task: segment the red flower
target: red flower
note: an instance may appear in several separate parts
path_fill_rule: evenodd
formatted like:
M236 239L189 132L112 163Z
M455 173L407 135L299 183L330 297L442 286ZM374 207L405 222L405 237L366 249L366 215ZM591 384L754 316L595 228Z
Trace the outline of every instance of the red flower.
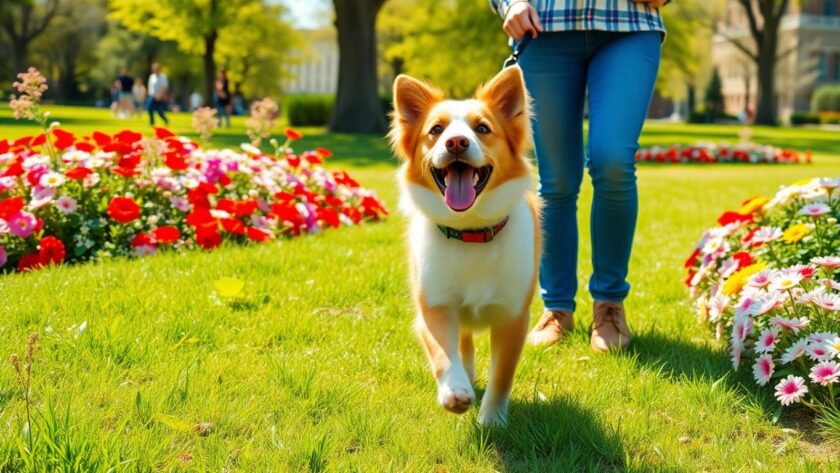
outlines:
M746 252L737 252L731 256L739 263L737 269L743 268L752 264L753 262L752 258L750 254Z
M41 239L40 243L40 247L38 255L38 260L41 265L59 264L62 263L66 256L65 247L62 241L52 236L48 236Z
M28 147L32 140L32 136L25 136L15 140L12 144L12 148L19 147Z
M175 227L171 226L162 226L153 230L153 235L156 241L161 244L171 244L176 242L180 238L180 234L179 230Z
M130 243L132 247L149 246L155 246L155 240L149 233L141 232L134 237Z
M271 235L265 231L254 227L247 227L247 236L252 240L258 242L263 242L271 238Z
M755 228L745 235L742 240L742 245L751 245L755 247L759 247L763 243L753 243L752 241L756 232L760 229L759 228Z
M216 205L216 209L227 212L231 214L235 214L236 205L236 201L229 199L219 199Z
M114 139L119 142L130 144L138 142L142 140L142 134L128 130L124 130L114 135Z
M258 205L256 200L245 200L243 201L237 201L236 203L235 214L238 216L251 216L256 212Z
M798 271L801 276L806 280L810 280L816 273L816 268L815 268L811 266L803 266Z
M290 140L297 140L302 139L303 135L295 130L290 128L286 128L285 133L286 137Z
M29 146L32 147L38 146L42 145L46 143L46 134L43 133L36 136L34 140L30 142Z
M101 147L106 145L111 142L111 137L104 133L98 131L94 131L92 136L93 140L97 143L97 145Z
M71 133L57 128L52 130L53 135L56 137L54 144L57 149L61 150L71 147L75 142L75 136Z
M11 164L6 170L3 175L7 177L16 177L20 176L24 173L24 169L22 165L22 160L23 159L19 158Z
M727 211L720 216L717 221L721 226L725 226L732 223L749 223L753 222L753 215L743 215L737 212L731 211Z
M227 232L232 234L241 235L245 234L246 229L244 224L238 219L232 218L221 219L221 224L223 229Z
M110 217L119 223L127 224L139 218L141 211L140 207L133 199L125 197L114 197L109 204L107 212Z
M697 259L701 252L700 248L696 248L694 251L688 258L684 263L684 267L686 268L690 268L694 266L697 260Z
M11 216L23 209L24 202L22 197L14 197L0 200L0 218L6 220L10 220Z
M216 230L216 219L211 215L209 210L205 207L198 207L188 214L187 215L186 222L199 230L203 228L208 228L214 231Z
M186 158L174 152L170 152L165 154L165 162L166 166L175 171L187 170L188 166L188 162Z
M77 180L81 180L88 176L88 175L92 174L92 170L82 166L77 166L65 172L65 176L70 179Z
M167 129L160 127L155 127L155 134L158 139L163 139L173 137L177 136L174 133Z
M301 161L300 157L292 154L287 154L286 156L286 160L289 165L293 168L295 168L299 166Z
M136 169L130 168L118 167L110 168L112 172L125 178L129 178L141 174Z
M316 211L316 215L317 220L322 221L334 228L338 228L340 225L340 221L338 212L334 209L330 208L318 208Z
M201 248L206 249L212 249L218 247L221 243L222 239L220 234L214 229L208 230L200 230L196 232L195 238L196 242Z
M210 203L207 194L196 188L188 191L187 196L189 202L196 208L202 208L209 209Z
M34 270L40 268L42 265L40 261L40 257L39 252L33 252L23 256L18 263L17 268L18 272L22 272Z
M302 157L307 160L310 164L314 165L318 165L322 164L322 160L318 154L314 152L310 151L309 151L302 153Z
M0 143L0 154L4 154L8 152L10 148L8 141L4 138Z
M325 148L320 147L316 149L316 153L321 157L325 159L329 158L333 156L332 152Z

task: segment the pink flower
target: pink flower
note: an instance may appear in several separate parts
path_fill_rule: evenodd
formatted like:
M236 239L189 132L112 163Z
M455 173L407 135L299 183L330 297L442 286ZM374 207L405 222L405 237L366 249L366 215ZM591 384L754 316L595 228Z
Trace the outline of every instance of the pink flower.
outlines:
M813 343L806 348L806 353L809 358L815 361L821 361L826 360L831 358L831 355L829 354L827 349L823 346L823 342L819 344L813 344Z
M771 281L774 271L767 269L759 272L755 274L748 279L747 285L759 288L763 288L767 286Z
M825 215L831 212L831 207L823 203L814 203L805 206L797 212L800 215L804 215L813 217L817 217Z
M28 238L33 232L37 223L34 215L23 211L19 211L10 217L7 222L10 232L21 238Z
M840 377L840 364L834 361L824 361L812 367L809 376L813 382L825 386L837 382Z
M756 312L760 305L757 301L750 296L744 295L735 307L734 312L735 316L742 317L747 317L755 315Z
M777 384L775 389L776 393L775 396L782 405L786 406L800 401L804 395L808 392L808 389L803 378L793 375L789 375Z
M785 271L777 273L773 276L770 283L770 287L775 290L782 291L791 289L797 286L803 279L802 275L795 271Z
M826 310L832 311L836 311L840 310L840 295L835 294L823 293L813 295L812 302L817 305Z
M780 328L787 330L791 330L795 333L798 333L799 330L803 328L809 323L809 319L805 317L795 318L774 317L770 320L773 325Z
M763 386L767 384L770 380L774 371L775 366L771 355L765 354L758 358L753 368L753 375L758 385Z
M28 96L22 96L18 98L11 97L9 105L13 112L15 120L19 120L22 118L31 120L35 119L34 109L35 105Z
M62 214L67 215L74 213L77 209L77 202L72 198L68 196L61 196L55 201L55 205Z
M17 76L19 80L13 83L13 86L22 94L30 96L35 99L39 99L48 88L46 79L35 67L29 67L28 71L24 73L18 73Z
M733 340L731 344L730 352L733 368L736 372L739 367L743 350L743 343L737 340Z
M32 192L32 198L27 206L31 210L37 210L51 203L56 193L56 189L51 187L46 187L36 186Z
M771 329L764 329L760 334L755 347L755 351L759 353L764 353L773 351L778 340L779 333L778 329L773 328Z
M7 253L5 249L1 244L0 247L0 269L4 266L7 261Z
M732 334L731 339L735 341L743 342L747 337L753 333L753 322L751 318L744 316L738 317L736 316L733 321Z
M807 347L808 343L806 339L800 339L785 350L781 358L782 363L786 364L791 362L803 356Z
M758 244L765 243L773 241L780 239L783 235L782 230L776 227L760 227L753 236L752 241L754 244Z
M810 335L808 339L809 342L815 344L822 344L831 339L838 336L836 333L830 332L815 332Z
M824 256L822 257L815 257L811 259L811 262L822 267L826 269L832 270L840 268L840 256Z

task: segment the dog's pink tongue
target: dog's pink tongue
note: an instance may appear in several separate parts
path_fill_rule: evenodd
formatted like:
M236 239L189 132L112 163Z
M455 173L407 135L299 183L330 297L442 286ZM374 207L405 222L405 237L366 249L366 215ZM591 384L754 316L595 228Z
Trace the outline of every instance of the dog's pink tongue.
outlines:
M474 174L476 171L472 166L460 166L450 165L447 170L448 184L445 190L444 196L447 204L450 208L456 211L463 211L469 209L473 204L476 198L476 192L474 186Z

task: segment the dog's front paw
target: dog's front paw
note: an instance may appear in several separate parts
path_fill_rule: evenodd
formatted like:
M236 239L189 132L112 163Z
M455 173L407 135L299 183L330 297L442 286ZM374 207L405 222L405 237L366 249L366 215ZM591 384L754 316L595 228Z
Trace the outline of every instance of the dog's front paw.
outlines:
M494 402L490 393L487 393L481 406L478 418L479 424L486 427L495 426L503 427L508 425L508 402Z
M451 383L443 382L439 385L438 398L439 404L445 409L451 412L459 414L466 412L475 401L476 397L472 388L468 383Z

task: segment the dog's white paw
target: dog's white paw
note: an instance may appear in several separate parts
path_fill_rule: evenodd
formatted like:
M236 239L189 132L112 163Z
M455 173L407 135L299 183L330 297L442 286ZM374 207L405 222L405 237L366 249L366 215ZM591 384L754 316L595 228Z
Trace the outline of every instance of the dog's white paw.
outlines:
M493 426L508 426L508 404L506 401L502 402L493 402L491 393L487 393L481 406L478 418L478 421L480 425L488 427Z
M438 402L443 408L451 412L460 414L466 412L476 399L475 394L471 386L467 383L461 383L443 382L439 384L438 393Z

